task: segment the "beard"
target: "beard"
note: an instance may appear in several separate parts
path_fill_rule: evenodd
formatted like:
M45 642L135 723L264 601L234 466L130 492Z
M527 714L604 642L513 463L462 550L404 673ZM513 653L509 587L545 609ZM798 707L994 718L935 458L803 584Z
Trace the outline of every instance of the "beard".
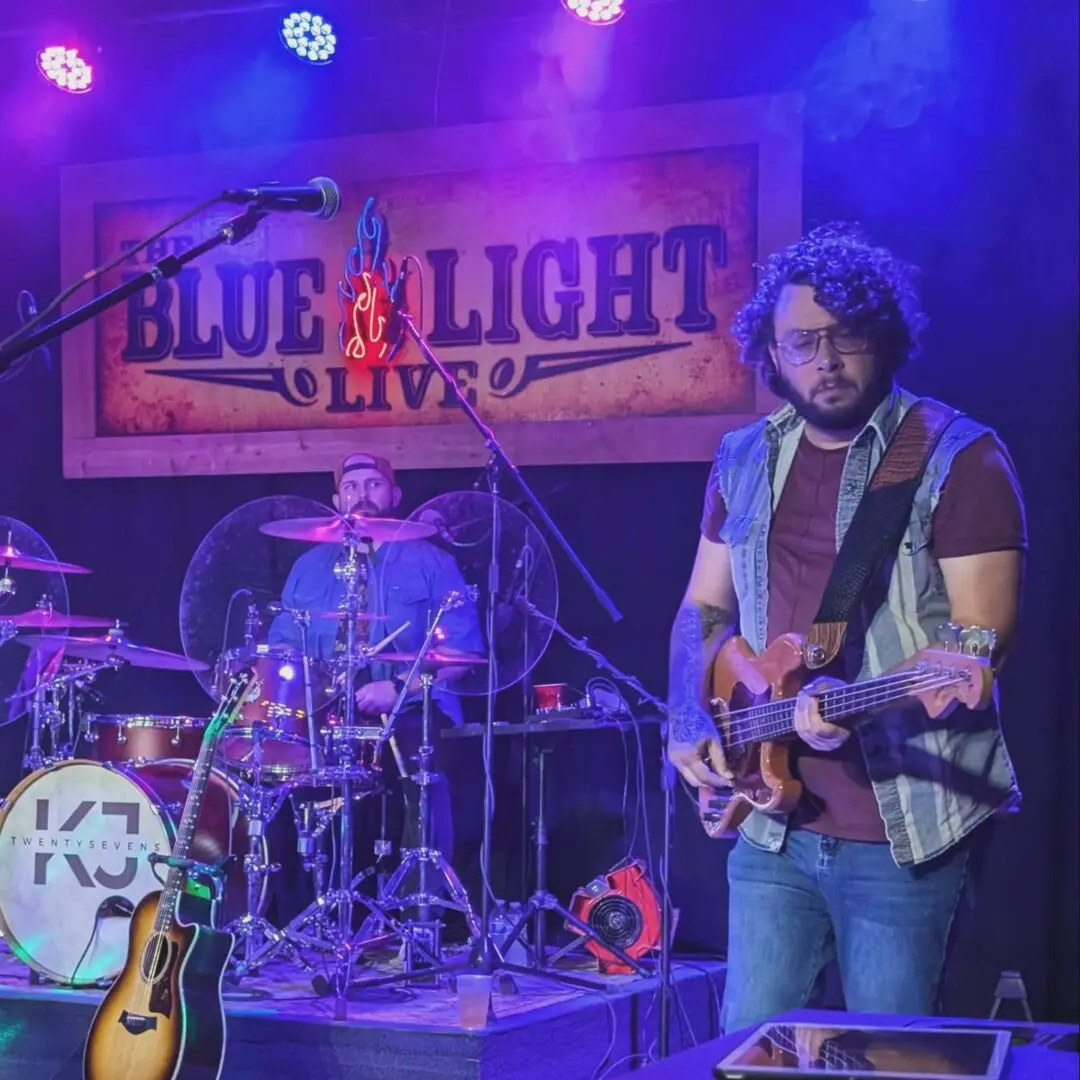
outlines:
M349 513L365 516L378 516L384 512L377 504L368 499L361 497L353 503L349 509Z
M884 365L878 365L871 380L862 392L858 394L845 405L832 407L816 404L816 396L805 399L785 378L778 369L775 376L780 396L790 403L805 422L822 431L852 431L861 429L868 421L875 410L888 393L892 383L892 375ZM831 384L843 388L855 388L857 384L838 376Z

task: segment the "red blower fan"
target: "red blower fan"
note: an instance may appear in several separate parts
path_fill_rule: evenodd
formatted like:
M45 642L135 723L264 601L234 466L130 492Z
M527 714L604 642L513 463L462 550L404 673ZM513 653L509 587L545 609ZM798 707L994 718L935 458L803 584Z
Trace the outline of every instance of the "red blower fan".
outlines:
M661 905L659 895L648 878L643 863L636 860L620 864L602 877L598 877L573 894L569 910L578 919L589 927L591 932L587 934L567 921L566 928L586 938L585 948L597 958L600 972L606 974L628 974L632 971L604 945L617 947L636 961L661 945Z

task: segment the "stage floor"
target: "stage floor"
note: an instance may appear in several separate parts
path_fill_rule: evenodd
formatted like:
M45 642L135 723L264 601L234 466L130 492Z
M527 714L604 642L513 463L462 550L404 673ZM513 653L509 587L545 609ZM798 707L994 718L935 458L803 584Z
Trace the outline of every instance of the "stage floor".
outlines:
M223 1073L225 1080L265 1080L269 1075L324 1080L587 1080L624 1074L656 1043L658 1028L657 979L632 976L600 976L580 959L573 972L595 983L596 990L580 990L533 976L517 978L517 994L494 994L495 1021L482 1031L470 1032L459 1027L457 999L449 988L422 985L351 990L348 1020L333 1020L333 999L316 997L309 976L289 965L274 965L225 992L228 1044ZM101 992L31 984L25 967L0 945L0 1080L80 1080L81 1048ZM673 1048L717 1038L724 965L711 959L673 965L677 1002L672 1011ZM357 974L390 974L392 966Z

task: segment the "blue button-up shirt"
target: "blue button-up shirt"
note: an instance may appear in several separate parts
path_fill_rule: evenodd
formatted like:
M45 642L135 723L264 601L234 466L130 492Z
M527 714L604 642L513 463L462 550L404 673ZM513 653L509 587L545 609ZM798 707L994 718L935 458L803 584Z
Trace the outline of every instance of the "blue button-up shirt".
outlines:
M387 652L414 652L422 646L430 622L447 593L467 588L460 570L452 556L425 540L386 543L375 550L368 579L366 611L384 616L370 623L369 641L374 644L407 621L410 625L389 644ZM306 611L335 611L345 603L345 585L334 573L335 563L345 555L342 546L321 543L297 558L284 586L282 601L286 607ZM475 604L468 600L464 605L445 612L440 619L441 645L457 650L484 654L485 648ZM324 660L333 657L341 621L313 618L307 630L308 646L313 659ZM268 641L301 647L301 633L292 616L284 612L272 622ZM463 721L459 696L437 685L432 698L456 725ZM370 671L373 681L407 673L410 664L374 660Z

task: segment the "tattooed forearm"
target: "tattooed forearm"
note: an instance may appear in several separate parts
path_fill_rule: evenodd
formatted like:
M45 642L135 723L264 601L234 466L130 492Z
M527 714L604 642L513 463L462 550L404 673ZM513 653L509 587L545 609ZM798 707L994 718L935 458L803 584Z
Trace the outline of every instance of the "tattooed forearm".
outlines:
M736 620L733 613L714 606L687 602L681 606L674 622L671 637L669 667L669 706L671 738L682 743L696 743L712 734L714 730L704 703L707 676L711 663L720 647L734 630Z

